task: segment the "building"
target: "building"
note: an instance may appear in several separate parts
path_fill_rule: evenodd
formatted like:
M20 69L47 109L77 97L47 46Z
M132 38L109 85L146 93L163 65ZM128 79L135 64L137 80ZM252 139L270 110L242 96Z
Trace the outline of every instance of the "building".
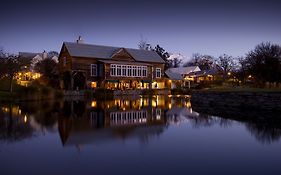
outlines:
M172 89L181 88L183 85L184 80L182 75L178 73L173 72L169 69L165 71L166 76L170 79L169 80L167 84L168 84L168 88Z
M144 50L119 47L104 46L98 45L84 44L80 36L77 42L64 42L61 49L59 57L59 66L61 77L61 88L68 90L78 90L90 88L96 88L98 87L110 89L147 89L152 88L157 89L161 89L165 88L164 65L164 61L156 52Z
M31 63L29 66L24 66L26 67L22 68L22 71L17 73L16 77L17 81L17 83L23 86L27 86L34 80L40 78L41 74L35 71L34 66L35 68L36 63L44 59L52 59L57 62L58 62L58 57L55 55L51 55L44 51L43 53L39 53L23 52L19 52L19 59L24 59Z
M190 83L193 82L197 82L197 80L196 76L194 76L196 72L200 72L202 70L197 66L188 66L190 67L186 67L170 68L165 71L165 72L168 77L171 81L171 88L178 88L185 86L190 88ZM179 87L179 83L181 86Z

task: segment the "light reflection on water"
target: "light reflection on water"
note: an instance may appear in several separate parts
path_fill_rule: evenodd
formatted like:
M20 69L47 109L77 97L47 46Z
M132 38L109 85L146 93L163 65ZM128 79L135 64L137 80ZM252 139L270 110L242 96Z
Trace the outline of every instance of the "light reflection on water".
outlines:
M36 163L38 159L37 154L45 157L45 161L50 163L48 172L52 174L54 169L70 174L74 172L55 166L48 161L56 159L72 165L74 160L66 158L74 153L68 148L73 148L80 153L84 152L95 157L85 157L81 156L82 162L92 161L100 168L95 169L97 173L101 172L111 174L115 170L103 170L107 167L115 168L118 173L122 173L123 169L116 168L113 161L121 160L127 162L132 162L136 161L134 156L138 156L140 162L154 160L155 167L162 167L164 174L172 170L177 173L186 171L182 169L186 161L191 165L190 172L208 174L208 171L197 169L199 160L219 161L217 163L225 164L228 159L225 155L234 158L230 162L240 164L238 159L243 159L251 161L258 158L263 158L269 163L267 167L280 173L279 167L272 168L275 161L280 162L281 158L273 155L280 155L281 123L272 125L265 125L259 122L251 121L242 121L235 118L228 118L199 113L193 110L188 97L154 96L150 98L142 97L134 100L124 99L119 99L104 101L92 100L88 101L80 100L33 102L21 104L2 104L0 114L0 163L5 162L7 167L12 166L12 162L18 162L18 154L28 154L31 163ZM86 169L82 164L75 172L90 174L95 171ZM20 173L15 169L6 168L2 171L8 173ZM221 171L208 167L212 173L223 173ZM114 155L119 158L115 160L103 159ZM263 150L254 156L252 151L261 149L261 145ZM223 169L228 171L232 167L227 164ZM174 168L167 165L177 163ZM250 162L249 166L257 166ZM139 148L145 146L145 151ZM214 163L208 162L211 167ZM240 173L239 169L233 172ZM134 171L134 166L129 170ZM49 154L54 151L57 154ZM149 170L148 166L143 170ZM139 171L140 174L147 171ZM165 153L170 156L161 155ZM107 162L107 166L102 164ZM19 151L24 148L23 152Z

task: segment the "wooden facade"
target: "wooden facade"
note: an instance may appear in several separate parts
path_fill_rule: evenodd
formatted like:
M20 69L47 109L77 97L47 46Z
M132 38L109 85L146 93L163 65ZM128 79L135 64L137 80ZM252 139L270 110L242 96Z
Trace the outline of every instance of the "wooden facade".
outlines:
M62 89L71 90L78 90L94 88L121 89L144 89L155 88L160 89L165 87L164 68L164 62L162 58L153 51L148 51L133 49L120 48L104 46L91 45L78 43L63 43L59 57L59 65L61 77L61 85Z

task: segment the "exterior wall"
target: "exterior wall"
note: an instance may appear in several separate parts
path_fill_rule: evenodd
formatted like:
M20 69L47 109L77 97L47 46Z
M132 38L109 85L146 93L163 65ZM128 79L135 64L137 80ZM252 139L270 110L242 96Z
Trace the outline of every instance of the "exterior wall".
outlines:
M69 54L66 48L64 47L66 46L63 46L60 53L59 60L59 69L62 74L62 72L71 71L72 69L72 58ZM64 64L64 59L66 60L66 64Z

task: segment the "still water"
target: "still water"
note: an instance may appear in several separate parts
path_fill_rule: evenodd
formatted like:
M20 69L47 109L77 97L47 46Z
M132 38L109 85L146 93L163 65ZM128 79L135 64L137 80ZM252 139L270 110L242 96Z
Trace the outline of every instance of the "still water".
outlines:
M73 100L37 102L32 102L21 104L0 104L0 173L4 175L13 174L124 174L281 174L281 128L279 123L273 125L258 123L252 120L246 121L199 113L193 110L188 97L172 97L154 96L153 98L125 99L118 99L106 101L98 101L94 100L86 101L77 99Z

